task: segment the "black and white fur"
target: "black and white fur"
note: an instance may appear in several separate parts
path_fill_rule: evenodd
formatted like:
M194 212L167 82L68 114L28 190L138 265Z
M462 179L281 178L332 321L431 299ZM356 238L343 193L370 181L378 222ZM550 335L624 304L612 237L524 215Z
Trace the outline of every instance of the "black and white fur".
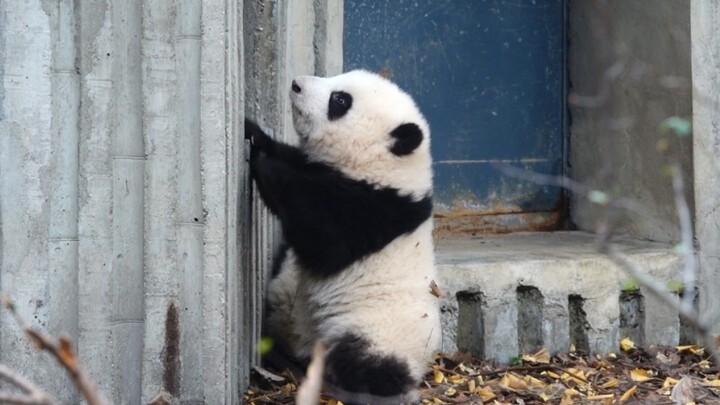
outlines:
M251 171L263 201L280 222L287 247L281 254L268 289L266 330L280 349L300 362L306 362L316 341L321 341L327 350L325 373L326 386L341 400L354 403L397 404L416 400L416 389L439 346L441 335L437 297L431 294L429 286L435 277L432 231L432 173L428 124L411 98L390 81L366 71L354 71L330 78L298 77L292 83L290 94L295 128L301 141L297 147L274 141L252 122L245 121L246 136L252 140Z

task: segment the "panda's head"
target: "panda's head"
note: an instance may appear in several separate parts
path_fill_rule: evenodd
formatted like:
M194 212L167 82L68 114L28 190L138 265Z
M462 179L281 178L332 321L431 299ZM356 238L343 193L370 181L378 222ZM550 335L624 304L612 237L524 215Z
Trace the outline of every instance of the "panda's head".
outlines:
M329 164L352 178L367 181L378 186L395 188L404 194L420 199L432 193L432 164L429 150L430 138L429 126L410 96L389 80L367 71L358 70L328 78L303 76L293 79L290 93L292 104L294 126L301 140L301 146L313 160Z

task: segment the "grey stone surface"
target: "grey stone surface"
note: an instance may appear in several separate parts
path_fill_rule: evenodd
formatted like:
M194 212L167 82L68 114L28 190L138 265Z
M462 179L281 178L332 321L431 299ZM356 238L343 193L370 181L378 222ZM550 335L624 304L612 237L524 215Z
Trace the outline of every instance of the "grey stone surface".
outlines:
M526 328L519 327L519 313L537 315L537 324L541 325L541 344L552 352L565 351L569 349L569 299L583 299L582 306L588 326L587 339L590 350L600 352L616 351L619 340L619 300L621 285L628 277L606 257L597 251L595 235L582 232L555 232L551 233L527 233L441 240L436 248L441 288L447 293L443 305L448 308L457 308L457 297L468 293L481 294L484 298L482 306L484 353L488 357L506 361L519 354L519 345L528 339ZM624 239L614 242L627 258L660 280L672 281L682 261L667 244ZM657 303L646 309L647 344L658 343L672 344L678 340L679 326L677 313ZM456 310L443 313L443 351L456 351L458 339L465 339L468 334L466 325L460 325ZM520 285L525 292L532 286L542 297L542 305L535 308L519 308L533 300L519 301L516 294Z
M24 319L55 334L69 332L87 369L111 403L143 404L164 389L186 403L240 403L239 392L247 381L251 338L242 336L241 320L251 318L241 298L250 294L238 276L248 268L239 269L238 229L248 228L243 221L250 206L239 201L239 187L245 175L242 148L243 81L242 48L242 11L234 1L145 2L65 1L0 2L0 217L0 288L13 296ZM79 403L77 394L55 362L31 348L3 310L0 320L0 362L23 371L64 403Z
M206 0L168 1L48 0L40 2L0 2L0 288L13 296L23 317L55 334L69 331L87 368L111 404L143 404L164 390L183 403L239 404L260 332L263 287L277 229L256 197L252 201L241 128L245 111L291 141L287 88L292 75L339 70L342 46L336 35L342 28L342 2L267 0L241 2ZM0 360L40 383L64 403L78 403L78 397L62 371L49 357L36 354L4 312L0 312Z

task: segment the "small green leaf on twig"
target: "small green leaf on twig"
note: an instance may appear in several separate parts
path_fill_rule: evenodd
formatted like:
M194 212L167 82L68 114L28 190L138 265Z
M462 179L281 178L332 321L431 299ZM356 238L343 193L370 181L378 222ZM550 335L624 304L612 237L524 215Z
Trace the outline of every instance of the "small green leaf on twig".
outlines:
M676 116L672 116L667 118L660 124L659 128L662 133L665 133L671 130L681 137L687 136L691 133L692 129L692 125L690 120Z
M602 191L598 190L591 190L588 194L587 199L588 197L588 200L594 203L602 205L606 205L609 203L610 199L609 195L606 193Z
M633 292L638 290L639 289L638 282L634 279L631 278L624 281L621 287L621 291L624 292Z
M272 350L274 343L272 338L268 337L263 337L257 344L257 348L260 355L264 355L268 353Z
M668 282L667 287L669 291L674 292L672 293L682 294L684 290L684 284L682 281L676 280L672 280Z

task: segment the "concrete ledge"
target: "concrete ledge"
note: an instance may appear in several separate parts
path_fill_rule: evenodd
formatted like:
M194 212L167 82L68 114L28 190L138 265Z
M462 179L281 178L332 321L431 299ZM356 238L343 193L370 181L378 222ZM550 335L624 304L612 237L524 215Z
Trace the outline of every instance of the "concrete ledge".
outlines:
M447 295L443 300L443 350L451 352L459 349L504 362L519 354L545 346L552 352L567 351L572 343L579 349L601 352L615 351L623 335L631 335L640 344L677 344L680 334L680 323L676 312L658 303L641 289L629 305L620 306L621 285L628 277L603 255L598 253L594 234L580 232L550 232L546 233L523 233L440 240L437 244L437 262L441 286ZM621 252L656 278L668 281L676 279L681 260L667 244L622 239L615 242Z

